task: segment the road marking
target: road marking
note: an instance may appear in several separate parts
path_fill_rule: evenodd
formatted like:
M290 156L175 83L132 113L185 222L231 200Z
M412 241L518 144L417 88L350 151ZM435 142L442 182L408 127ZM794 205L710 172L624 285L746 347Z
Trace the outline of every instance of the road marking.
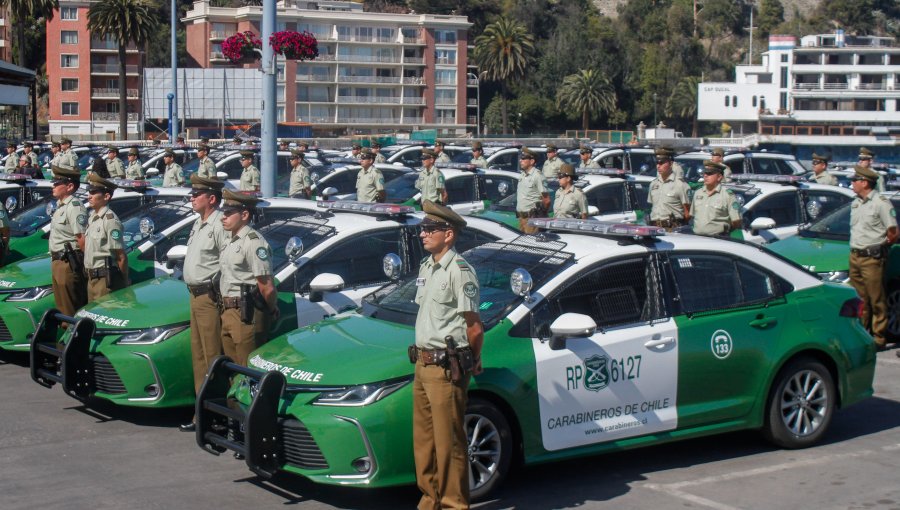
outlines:
M888 364L893 365L900 365L900 358L893 357L891 358L877 358L877 362L880 363Z

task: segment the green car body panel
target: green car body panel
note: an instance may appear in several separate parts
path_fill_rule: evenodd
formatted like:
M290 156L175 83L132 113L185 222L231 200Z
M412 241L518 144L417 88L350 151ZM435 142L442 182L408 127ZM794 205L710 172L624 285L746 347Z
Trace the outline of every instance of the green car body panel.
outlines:
M813 237L806 237L801 234L771 243L767 248L805 267L811 271L816 273L847 271L849 267L850 248L848 239L828 239Z

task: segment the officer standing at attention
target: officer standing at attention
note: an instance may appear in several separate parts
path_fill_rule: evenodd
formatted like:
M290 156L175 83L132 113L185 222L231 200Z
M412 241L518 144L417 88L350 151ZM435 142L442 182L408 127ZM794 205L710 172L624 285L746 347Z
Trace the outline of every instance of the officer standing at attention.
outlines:
M470 164L474 165L478 168L487 168L487 161L484 157L484 153L482 143L477 141L472 143L472 158Z
M181 166L175 162L175 152L171 149L166 149L166 150L163 156L163 160L166 166L164 172L164 178L163 187L176 187L184 185L184 179Z
M374 160L374 154L369 151L361 153L360 163L362 167L358 173L356 185L357 193L357 201L364 202L384 202L386 198L384 188L384 179L382 173L377 168L373 166Z
M302 198L309 199L311 196L311 189L312 183L309 172L306 167L301 164L304 159L304 152L300 150L292 150L289 161L291 168L289 190L289 196L295 198Z
M353 144L351 148L351 152L349 157L350 157L357 160L361 159L362 153L362 149L361 145L357 144Z
M591 157L593 152L592 148L586 147L582 147L579 152L581 160L578 169L595 168L599 168L599 164L597 162L593 161Z
M86 304L86 291L83 266L84 234L87 225L88 215L85 206L73 196L80 184L80 171L70 167L57 166L52 168L53 176L52 182L53 186L52 195L57 201L57 208L52 215L48 245L51 256L52 287L56 308L66 315L71 316L80 308Z
M35 167L39 166L38 156L33 151L33 142L25 142L23 145L23 155L28 157L31 166Z
M671 153L664 149L658 149L654 152L656 157L657 177L651 182L648 197L648 202L651 207L650 218L650 224L656 226L665 228L669 231L688 223L690 216L689 185L682 180L675 177L673 170L673 161Z
M695 234L710 236L721 235L728 235L732 230L741 228L740 206L732 191L722 187L725 165L707 160L704 163L703 180L704 186L694 192L693 201L690 211L693 217L693 230Z
M59 165L61 155L61 151L59 142L51 142L51 150L52 156L48 166Z
M413 187L421 192L420 202L423 203L427 200L439 204L447 204L447 194L444 184L444 176L442 172L434 166L436 155L432 150L424 149L422 155L422 161L423 165L419 170L419 175Z
M216 179L199 177L195 173L191 177L192 190L190 194L192 209L200 215L194 222L187 243L187 250L183 267L183 279L189 291L191 349L195 392L199 393L211 361L222 353L221 320L219 309L219 297L218 278L220 274L220 255L225 249L231 237L225 230L222 221L222 214L219 209L222 199L223 182ZM191 433L196 429L194 420L180 426L180 430Z
M290 145L288 141L284 139L278 141L278 150L283 151L288 151L289 149L289 145Z
M10 231L10 220L5 207L0 207L0 266L5 265L5 258L9 251Z
M265 239L249 225L254 215L259 198L223 190L222 222L228 242L220 255L221 280L220 285L223 311L221 315L222 335L222 346L225 354L240 365L246 366L249 354L267 340L270 321L278 318L277 299L271 264L271 249ZM245 303L248 298L252 303Z
M560 175L560 169L564 163L558 156L558 149L555 145L549 144L546 147L547 159L542 167L542 172L546 181L556 178Z
M113 146L109 146L107 153L107 170L110 178L125 178L126 174L122 163L118 156L119 150Z
M199 161L199 165L196 173L202 177L212 178L216 178L216 172L215 165L209 157L208 158L209 147L205 145L198 146L197 152Z
M77 156L71 148L72 140L67 138L61 138L60 143L62 156L57 165L60 166L76 169L77 167Z
M377 164L385 163L386 159L382 153L380 152L382 147L380 143L374 141L371 146L371 151L375 154L375 158L374 162Z
M546 217L550 206L549 194L544 185L543 175L534 167L536 156L530 149L525 148L521 150L520 163L522 172L519 177L519 183L517 189L516 215L519 222L519 227L522 232L527 234L536 233L537 229L528 225L528 219L534 217Z
M557 177L561 188L557 191L554 203L554 218L570 218L587 219L588 214L586 197L582 191L573 185L576 180L576 174L573 166L565 163L560 166Z
M872 170L872 165L875 157L875 153L865 147L861 147L858 159L858 165ZM878 175L878 180L875 188L880 192L884 192L886 189L884 180L882 176L879 172L875 171L876 175Z
M141 163L139 159L139 151L135 146L129 149L127 156L128 164L125 170L125 175L127 179L140 180L144 178L144 175Z
M724 164L724 160L725 152L722 148L716 148L711 152L710 160L716 163ZM723 174L724 178L723 182L730 182L732 172L731 168L726 165L726 167Z
M838 181L837 178L827 171L827 165L830 160L830 157L826 155L824 156L813 153L812 156L812 169L814 173L812 180L819 184L832 185L838 185Z
M444 151L445 144L441 141L436 141L434 145L435 161L437 163L451 163L451 159Z
M415 301L419 306L415 327L415 349L411 356L415 363L413 387L413 438L417 485L422 493L418 506L419 510L447 508L469 509L469 464L467 448L468 443L464 420L470 375L481 373L481 353L483 341L483 326L479 314L479 283L475 271L454 249L455 241L467 223L451 209L426 201L422 204L425 216L421 224L421 237L424 249L431 254L420 263ZM447 338L452 338L459 361L458 379L454 380L448 365L452 350Z
M129 285L128 262L124 249L123 234L123 226L117 215L109 209L108 204L117 185L95 174L91 174L88 179L89 203L92 211L84 235L84 256L85 272L88 279L87 286L87 302L92 301L113 291L124 288Z
M254 153L251 151L241 151L240 163L243 168L239 184L239 189L242 191L260 191L260 171L252 164Z
M888 313L884 289L883 272L885 259L889 245L897 241L898 229L895 210L890 201L878 192L876 188L878 174L869 168L857 164L852 180L852 188L857 197L851 202L849 275L851 284L865 303L862 320L863 326L870 331L879 350L883 350L886 345L886 333L888 322Z
M13 142L8 142L6 147L7 151L7 157L4 164L4 169L5 173L15 173L18 165L19 158L16 152L16 144Z

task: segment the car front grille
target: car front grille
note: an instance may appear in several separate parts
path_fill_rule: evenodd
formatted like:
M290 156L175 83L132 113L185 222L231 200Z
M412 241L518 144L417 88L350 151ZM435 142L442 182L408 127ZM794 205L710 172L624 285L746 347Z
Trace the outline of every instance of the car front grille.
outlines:
M328 464L315 441L303 423L294 419L288 419L281 422L281 459L286 463L299 468L308 469L328 469Z
M12 340L12 335L2 318L0 318L0 341L8 341Z
M92 364L96 390L100 392L112 394L122 394L126 393L126 389L122 381L116 371L107 358L100 356L92 356Z

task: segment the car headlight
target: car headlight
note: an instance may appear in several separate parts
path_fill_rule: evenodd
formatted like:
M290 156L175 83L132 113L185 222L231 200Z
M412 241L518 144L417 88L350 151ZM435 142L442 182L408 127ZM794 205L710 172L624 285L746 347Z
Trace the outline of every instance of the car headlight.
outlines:
M143 345L156 344L166 340L190 327L189 323L171 325L156 327L139 330L124 334L119 338L117 343L133 345Z
M11 294L7 299L8 302L29 302L38 300L53 294L52 286L38 286L30 288Z
M849 280L849 275L848 271L833 271L829 272L820 272L816 274L824 281L840 283L847 283Z
M397 379L349 387L338 390L324 392L312 401L313 405L340 406L365 406L381 400L411 382L413 378L409 377L398 380Z

